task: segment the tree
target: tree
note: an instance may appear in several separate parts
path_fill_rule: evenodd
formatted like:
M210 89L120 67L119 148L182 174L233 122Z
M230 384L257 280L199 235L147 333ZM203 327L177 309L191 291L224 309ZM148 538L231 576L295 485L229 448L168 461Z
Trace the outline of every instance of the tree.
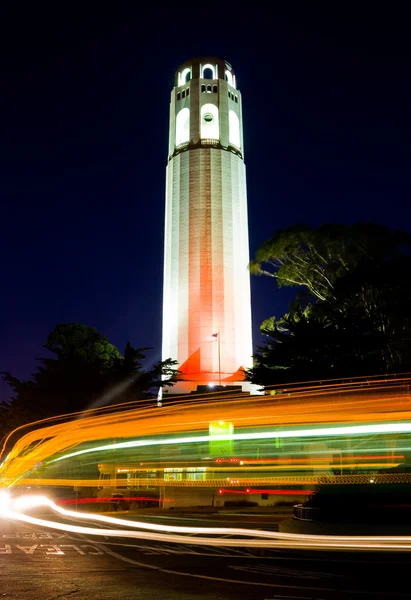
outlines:
M255 260L250 263L250 270L253 274L270 276L276 278L278 287L287 286L302 286L314 297L322 301L335 299L335 289L336 282L353 271L360 264L383 264L401 255L405 247L411 248L411 235L401 231L393 231L387 227L371 223L359 223L354 225L328 224L315 228L303 225L277 231L271 239L263 243L257 251Z
M11 403L0 408L8 424L15 426L21 423L52 416L80 411L93 407L148 398L160 387L173 385L178 375L176 362L170 359L156 363L151 369L145 370L142 365L148 348L135 348L128 342L123 354L95 329L81 324L59 324L48 337L47 342L44 346L54 357L43 357L38 359L39 364L36 371L30 380L22 381L7 372L2 374L4 379L10 386L14 393Z
M411 237L405 232L391 230L384 226L360 223L352 226L326 225L316 228L299 227L281 231L259 249L251 266L252 271L275 277L278 285L293 285L301 288L289 312L278 319L267 320L261 328L267 342L254 354L254 367L246 372L248 377L254 383L268 385L280 382L303 381L409 371L411 367L411 285L407 274L411 266L410 250Z

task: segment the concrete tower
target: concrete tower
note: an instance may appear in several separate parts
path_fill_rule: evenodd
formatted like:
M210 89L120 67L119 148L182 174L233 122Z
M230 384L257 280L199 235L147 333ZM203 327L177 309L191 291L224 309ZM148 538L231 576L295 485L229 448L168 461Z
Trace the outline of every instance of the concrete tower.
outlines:
M186 61L177 71L171 97L166 196L163 319L163 358L173 358L177 360L184 379L173 388L173 393L182 393L194 390L200 385L233 385L243 381L242 368L251 366L252 345L249 261L248 227L241 94L237 88L235 74L230 64L217 58L199 58ZM243 388L251 389L245 382Z

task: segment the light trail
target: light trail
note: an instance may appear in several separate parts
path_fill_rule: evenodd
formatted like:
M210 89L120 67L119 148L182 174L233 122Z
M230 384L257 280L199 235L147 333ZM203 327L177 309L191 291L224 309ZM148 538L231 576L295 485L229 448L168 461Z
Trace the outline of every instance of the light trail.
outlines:
M71 422L60 422L63 416L35 424L47 425L28 432L17 441L0 466L0 478L4 485L46 485L102 488L100 465L96 468L96 462L131 462L135 472L138 461L153 461L156 474L145 477L143 464L137 479L142 485L162 487L174 485L192 487L214 486L225 488L242 485L253 488L286 484L311 485L330 475L337 484L367 480L363 472L372 471L378 478L385 477L374 470L393 468L409 459L404 454L411 451L411 378L404 376L398 378L380 378L303 385L277 386L275 396L239 397L235 394L205 394L194 401L184 396L159 409L147 402L139 402L102 409L86 411L83 415L76 414ZM207 462L207 483L194 476L188 476L189 468L199 466L205 455L216 456L216 443L235 443L235 452L243 456L241 469L235 460L214 467ZM208 435L211 422L226 422L232 424L233 434ZM181 468L185 469L182 482L166 473ZM84 467L85 458L94 468L76 472L78 466ZM108 474L103 484L105 488L115 488L116 481L107 482ZM345 469L349 479L337 480L336 476L345 476ZM180 456L176 461L170 461L171 456ZM231 481L222 481L225 473ZM253 453L259 445L257 457ZM247 473L240 472L247 465ZM7 437L20 433L21 429Z
M133 438L137 430L140 437L206 429L210 421L222 419L233 422L235 427L276 427L301 423L319 424L346 422L348 417L357 422L400 421L410 419L410 378L403 377L396 379L390 378L344 382L340 385L325 382L322 386L289 386L285 395L256 397L251 400L222 394L212 395L208 394L194 403L180 398L179 404L164 406L159 410L140 403L136 409L113 412L113 406L94 415L91 411L85 413L85 417L70 423L61 423L38 429L23 436L15 445L0 468L0 473L6 473L9 479L21 477L24 472L21 465L23 456L27 470L48 457L83 443L113 438ZM40 441L39 446L33 446Z
M161 525L136 521L131 521L89 513L78 513L60 508L46 496L26 496L13 501L3 495L0 499L0 514L8 519L67 532L109 538L127 538L195 545L210 546L272 548L317 549L384 551L411 551L411 536L339 536L291 534L242 528L214 527L196 527ZM85 519L134 529L117 529L72 525L29 516L21 511L34 507L46 507L65 517L76 519ZM231 539L223 536L243 536L242 539ZM200 535L217 536L221 537L200 537Z
M385 423L383 424L320 428L250 433L237 433L222 435L207 435L176 438L137 440L112 444L76 451L51 460L50 463L58 462L78 456L96 452L119 449L139 448L153 446L176 445L223 441L257 441L277 439L296 438L337 436L350 435L371 435L380 434L411 433L411 423Z

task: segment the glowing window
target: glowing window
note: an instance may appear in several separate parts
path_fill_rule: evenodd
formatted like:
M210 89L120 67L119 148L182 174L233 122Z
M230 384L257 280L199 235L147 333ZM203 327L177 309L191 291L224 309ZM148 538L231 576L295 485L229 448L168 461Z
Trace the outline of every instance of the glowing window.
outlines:
M219 139L219 115L217 106L213 104L204 104L201 109L201 139Z
M216 79L216 67L210 64L207 64L202 67L202 78L205 79Z
M240 149L241 144L240 131L240 126L239 119L237 115L233 110L229 110L229 142Z
M189 134L190 128L189 124L190 116L190 112L188 108L184 108L178 112L176 119L176 138L175 142L176 146L189 141Z
M225 79L233 88L233 78L232 73L228 70L226 70L225 73Z
M178 80L178 84L179 86L190 81L191 77L191 69L188 67L187 66L179 75Z

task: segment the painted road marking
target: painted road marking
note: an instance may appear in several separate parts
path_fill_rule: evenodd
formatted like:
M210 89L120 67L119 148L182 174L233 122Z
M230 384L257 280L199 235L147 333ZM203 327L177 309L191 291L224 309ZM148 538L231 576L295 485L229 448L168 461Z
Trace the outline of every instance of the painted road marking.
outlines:
M57 539L63 539L61 538L70 539L74 539L66 533L44 532L30 532L26 531L24 532L16 532L4 534L0 534L0 540L16 540L20 539L25 540L34 540Z
M102 555L106 553L103 550L91 544L82 544L78 545L70 544L55 544L49 543L47 544L17 545L6 544L0 545L0 555L21 554L30 555L39 554L63 556L67 555L67 551L70 550L75 552L83 556L90 555Z
M274 565L228 565L228 568L241 571L245 571L249 573L272 575L289 578L290 577L300 579L313 579L311 580L320 579L320 580L327 579L332 579L337 577L342 578L346 578L346 575L338 573L325 573L321 572L300 570Z
M161 566L144 563L132 559L122 555L114 551L109 548L105 547L105 552L113 557L125 563L159 572L210 581L239 584L242 586L247 585L254 587L269 588L286 588L290 590L295 590L309 592L329 592L335 594L335 588L315 587L300 585L260 582L212 576L204 575L198 573L186 572L163 568ZM359 593L363 596L369 595L374 598L382 594L386 594L383 592L369 592L365 590L360 590ZM357 593L358 590L347 589L343 593ZM402 594L397 598L409 598L410 595ZM303 595L301 598L305 598ZM312 596L306 598L311 598Z

